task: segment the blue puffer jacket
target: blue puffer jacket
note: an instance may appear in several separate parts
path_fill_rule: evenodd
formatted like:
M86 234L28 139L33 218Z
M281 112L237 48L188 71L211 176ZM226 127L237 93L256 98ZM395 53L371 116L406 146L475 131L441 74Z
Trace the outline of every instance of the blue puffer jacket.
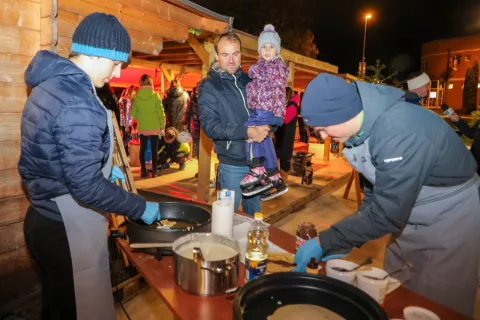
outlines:
M107 161L110 145L110 137L107 124L107 114L95 95L92 83L88 76L72 62L49 51L39 51L29 65L25 72L25 83L33 88L24 108L21 121L21 153L18 168L31 200L32 206L44 215L52 219L61 220L56 203L50 199L69 193L80 203L98 210L117 213L136 219L142 215L146 205L145 200L137 195L129 193L104 178L101 169Z
M240 69L233 75L229 74L222 70L216 61L211 67L206 78L201 81L199 85L199 90L198 103L200 123L206 135L214 141L214 150L217 155L220 162L225 164L239 166L247 166L246 150L247 128L244 124L249 119L249 112L247 105L246 85L250 80L247 74Z

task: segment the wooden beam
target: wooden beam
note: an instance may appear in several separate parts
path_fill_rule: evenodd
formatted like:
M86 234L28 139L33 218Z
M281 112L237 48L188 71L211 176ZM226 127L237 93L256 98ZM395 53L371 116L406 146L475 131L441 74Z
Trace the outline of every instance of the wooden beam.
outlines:
M161 80L161 90L162 94L165 93L165 78L163 74L163 73L160 74ZM162 96L161 98L163 98Z
M31 57L27 56L10 54L0 53L0 84L13 84L24 85L24 73L26 68L31 61ZM1 99L5 98L4 94L0 93L0 113L3 110L9 109Z
M23 221L27 210L30 204L28 198L24 195L20 195L20 196L8 198L6 199L0 200L0 226L2 226L18 222Z
M0 170L9 170L18 168L18 164L20 153L20 141L6 141L4 142L0 142L0 150L3 150L0 154ZM0 209L1 212L1 206Z
M157 62L155 61L143 60L135 58L132 58L129 67L136 68L142 68L152 70L161 70L161 66L162 66L168 70L170 70L174 72L178 72L184 67L185 67L185 73L192 73L201 74L201 71L202 72L200 68L189 67L176 64L170 64Z
M31 268L31 262L28 251L27 251L26 247L21 247L21 248L10 251L0 255L0 264L3 268L0 268L0 280L10 276L14 274Z
M161 63L160 68L162 72L165 76L167 80L170 84L171 81L172 83L173 77L171 70L169 69L168 68L166 64L162 64Z
M288 63L289 75L287 81L287 87L293 88L294 87L295 71L295 63L290 61Z
M227 30L228 24L225 22L203 17L176 6L170 4L164 1L127 0L116 0L127 9L130 7L140 9L150 13L155 14L160 18L184 25L195 29L209 31L217 34L221 34Z
M180 81L183 76L184 75L186 71L186 67L182 67L179 72L176 76L176 78L175 79Z
M165 59L171 57L198 57L196 53L192 50L191 50L187 52L181 52L169 53L163 52L157 55L145 55L135 56L135 58L140 59L156 58L161 59Z
M20 141L20 122L22 114L20 113L0 113L0 142L7 141ZM3 183L4 180L0 179ZM1 170L0 173L1 176ZM0 186L1 189L1 183Z
M198 168L198 177L197 200L207 202L209 201L210 183L211 159L211 153L213 146L213 141L207 137L202 128L200 131L199 161ZM215 52L213 43L207 42L204 45L204 49L208 54L208 61L204 61L202 68L202 78L206 77L210 66L215 60L214 52Z
M26 85L22 84L17 84L1 83L0 81L0 118L2 114L13 114L22 112L28 95L28 89ZM0 78L7 77L8 79L9 74L5 74L7 75L0 76ZM20 124L18 121L18 127ZM0 136L0 141L2 140Z
M40 4L31 1L23 0L2 0L0 3L0 20L2 25L6 25L40 31Z
M361 191L360 184L360 180L359 173L354 169L352 169L351 177L350 178L347 184L347 186L345 190L343 198L348 199L349 194L352 184L354 184L355 188L355 193L357 205L357 209L361 209L360 208L362 201Z
M163 47L163 38L158 36L137 31L130 28L126 28L126 29L130 36L132 44L132 50L157 55L162 51ZM63 10L59 10L58 15L58 36L63 37L71 38L78 24L84 17L80 15Z
M23 195L24 193L22 186L22 181L17 168L13 169L0 171L0 181L2 182L0 185L0 199L3 199L11 197Z
M257 58L258 60L259 55L257 51L251 50L243 47L243 43L242 42L241 55L242 53L242 58L244 57L248 57L256 60Z
M36 53L40 47L40 31L4 25L0 25L0 52L8 54L15 54L33 57Z
M134 30L172 40L179 41L185 41L188 36L188 27L184 25L160 18L156 13L152 13L131 7L126 7L119 3L113 0L94 1L82 0L60 0L58 9L84 16L86 16L92 12L104 12L116 16L125 27Z
M304 56L295 53L287 49L283 48L281 50L281 54L284 60L295 62L296 65L301 65L318 70L318 72L322 71L326 71L332 73L338 73L338 67L328 63ZM258 45L258 38L254 36L247 33L242 32L238 30L234 30L241 40L242 44L242 48L255 52L257 51Z
M8 225L0 227L0 254L10 251L18 249L25 246L25 242L23 234L23 221L21 222L15 223Z
M192 48L201 60L204 65L210 65L210 55L209 53L195 37L193 34L189 34L187 41L188 43Z
M164 50L168 51L171 50L186 49L190 49L190 46L187 44L175 42L165 42L164 46Z
M152 56L150 60L149 58L148 60L153 61L166 62L174 64L182 64L182 62L193 62L197 61L201 63L201 61L197 56L183 57L178 57L164 58L160 56Z

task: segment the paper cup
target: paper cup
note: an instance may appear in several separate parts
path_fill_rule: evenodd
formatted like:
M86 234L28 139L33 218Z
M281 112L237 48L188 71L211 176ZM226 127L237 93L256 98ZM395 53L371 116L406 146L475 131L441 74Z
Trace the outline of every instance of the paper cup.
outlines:
M360 268L357 272L357 287L363 291L368 294L373 298L380 304L382 304L385 298L386 294L391 292L393 289L398 287L399 281L390 281L390 276L385 279L381 280L372 279L367 277L368 276L381 279L385 277L388 273L384 270L373 267L367 266Z
M343 272L335 270L331 267L338 267L350 270L358 266L358 264L345 260L337 259L333 259L326 262L326 276L337 279L355 286L356 271L348 272Z
M423 308L412 306L403 309L403 313L404 317L405 320L440 320L440 319L436 314L429 310Z

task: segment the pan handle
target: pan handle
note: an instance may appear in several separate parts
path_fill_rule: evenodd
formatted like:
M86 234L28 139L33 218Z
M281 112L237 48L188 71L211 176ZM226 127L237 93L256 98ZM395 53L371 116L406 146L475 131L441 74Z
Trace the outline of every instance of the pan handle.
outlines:
M201 267L202 270L206 270L217 274L227 273L225 272L230 271L233 269L233 266L230 264L226 264L223 268L217 267L213 268L209 267Z

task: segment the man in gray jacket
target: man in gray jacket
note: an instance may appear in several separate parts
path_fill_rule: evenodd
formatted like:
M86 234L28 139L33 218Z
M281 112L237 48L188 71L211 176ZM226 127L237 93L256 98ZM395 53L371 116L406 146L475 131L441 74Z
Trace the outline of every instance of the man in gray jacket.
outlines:
M407 281L405 286L418 293L471 317L474 311L480 255L480 179L476 173L476 162L461 140L442 118L428 110L406 102L402 90L391 87L360 82L348 84L341 78L326 74L320 74L307 86L302 105L303 116L306 124L315 128L324 138L329 136L334 140L345 143L344 155L356 170L363 174L373 187L365 189L365 197L358 212L340 221L319 234L318 238L307 241L297 252L295 259L300 272L311 257L327 259L331 256L389 234L393 234L393 240L386 249L384 269L390 272L401 267L407 262L414 266L402 275Z

